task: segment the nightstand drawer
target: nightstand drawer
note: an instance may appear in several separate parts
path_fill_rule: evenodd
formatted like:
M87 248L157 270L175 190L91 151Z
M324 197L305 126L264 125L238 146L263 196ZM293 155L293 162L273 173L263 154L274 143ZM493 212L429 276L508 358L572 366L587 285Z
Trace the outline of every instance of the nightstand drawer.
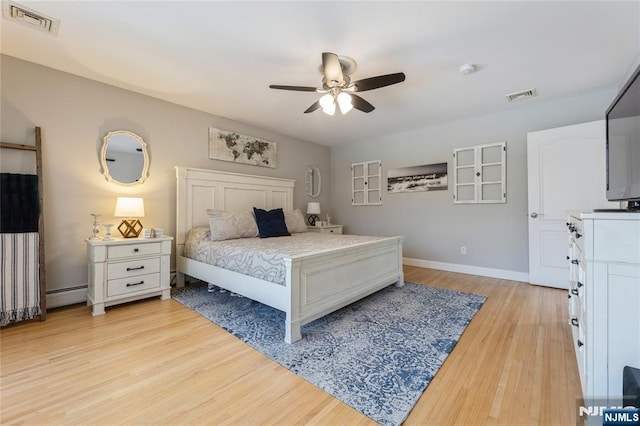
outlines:
M155 288L160 288L160 274L156 273L157 274L148 274L125 278L110 280L107 283L107 297L122 295Z
M109 246L107 256L109 259L128 258L135 256L149 255L154 254L161 254L161 242L155 242L153 243L123 244L124 245Z
M160 258L156 257L157 258L144 259L122 262L112 263L108 264L108 276L110 280L146 274L157 273L160 271Z
M332 233L335 234L342 234L343 232L343 226L341 225L326 225L321 227L319 226L308 226L307 229L310 233L311 232L326 234Z

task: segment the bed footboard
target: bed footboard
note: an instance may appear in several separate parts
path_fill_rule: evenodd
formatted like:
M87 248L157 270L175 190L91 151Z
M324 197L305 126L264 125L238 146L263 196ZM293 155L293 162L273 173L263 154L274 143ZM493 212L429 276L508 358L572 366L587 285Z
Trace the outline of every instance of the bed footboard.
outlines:
M402 237L393 237L371 243L364 244L360 247L343 249L315 255L290 259L290 267L288 267L287 286L291 290L286 320L285 341L291 343L301 339L300 327L305 324L350 304L393 283L400 287L404 285L404 279L402 267Z

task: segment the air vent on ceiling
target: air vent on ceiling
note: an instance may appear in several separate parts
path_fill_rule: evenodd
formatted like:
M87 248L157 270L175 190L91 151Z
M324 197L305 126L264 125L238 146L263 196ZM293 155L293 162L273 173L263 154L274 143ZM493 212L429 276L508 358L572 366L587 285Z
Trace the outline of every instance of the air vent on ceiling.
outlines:
M536 88L526 90L517 92L505 95L508 101L511 102L527 98L531 98L536 96Z
M31 28L39 30L50 34L56 36L58 32L60 21L42 14L11 1L3 2L3 16L8 20L22 24Z

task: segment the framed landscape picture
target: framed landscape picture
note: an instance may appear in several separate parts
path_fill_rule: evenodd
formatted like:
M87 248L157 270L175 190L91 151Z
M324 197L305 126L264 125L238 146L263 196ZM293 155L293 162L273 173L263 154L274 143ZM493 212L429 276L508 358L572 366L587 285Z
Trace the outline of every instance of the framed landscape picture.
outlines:
M240 133L209 127L209 158L212 159L232 162L273 168L277 168L277 143L264 140L256 137L239 134Z
M447 162L433 164L408 167L393 169L389 169L387 173L387 188L389 193L410 192L444 190L448 189L447 174Z

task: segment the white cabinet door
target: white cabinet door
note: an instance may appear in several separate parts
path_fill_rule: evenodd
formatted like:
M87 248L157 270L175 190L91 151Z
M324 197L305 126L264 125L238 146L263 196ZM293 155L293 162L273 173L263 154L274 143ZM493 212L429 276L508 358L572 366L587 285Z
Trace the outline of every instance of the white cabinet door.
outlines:
M603 120L594 122L528 133L527 139L528 193L529 235L529 283L567 289L568 266L566 259L566 249L567 241L565 224L568 213L572 211L589 211L599 208L617 208L617 204L607 203L605 192L605 124Z

